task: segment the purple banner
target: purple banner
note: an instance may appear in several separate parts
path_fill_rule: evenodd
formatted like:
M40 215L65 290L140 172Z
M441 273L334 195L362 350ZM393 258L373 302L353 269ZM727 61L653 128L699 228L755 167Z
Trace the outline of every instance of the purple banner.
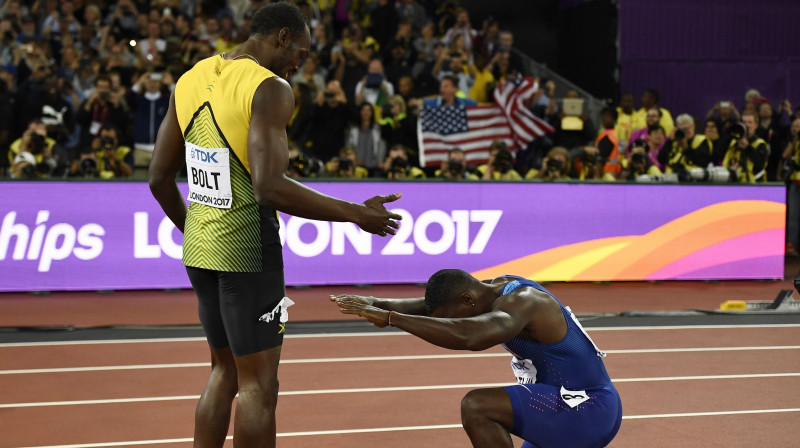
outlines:
M359 203L375 194L403 193L403 198L389 206L405 217L397 236L383 238L364 233L353 224L320 222L281 215L281 238L283 243L287 285L425 282L432 272L445 267L460 268L482 276L502 272L530 276L540 280L599 280L777 278L783 277L785 194L783 186L742 186L617 184L313 182L308 185L324 193ZM166 218L144 182L4 182L0 210L0 291L184 288L190 285L180 261L182 236Z

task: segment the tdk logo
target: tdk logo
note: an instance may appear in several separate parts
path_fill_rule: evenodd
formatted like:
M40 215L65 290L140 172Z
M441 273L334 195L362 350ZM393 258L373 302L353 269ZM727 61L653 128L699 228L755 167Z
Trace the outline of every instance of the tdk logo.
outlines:
M220 163L216 159L217 152L204 151L200 149L190 149L190 158L193 159L198 160L205 163Z

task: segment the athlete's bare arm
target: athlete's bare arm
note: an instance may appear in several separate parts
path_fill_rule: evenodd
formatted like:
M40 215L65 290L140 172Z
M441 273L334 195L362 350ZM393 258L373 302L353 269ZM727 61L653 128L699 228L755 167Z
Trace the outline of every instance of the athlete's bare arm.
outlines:
M186 218L187 208L183 197L179 190L175 179L177 174L185 162L185 152L184 141L177 118L173 93L170 98L168 111L158 131L153 156L149 166L148 173L149 186L153 195L158 201L165 213L179 230L183 233Z
M413 315L428 315L423 297L415 298L379 298L368 296L363 296L347 294L341 295L331 295L330 299L335 302L345 299L360 301L365 304L388 311L394 311L398 313Z
M295 181L285 175L288 164L288 145L286 126L294 111L294 101L292 89L286 81L278 77L272 77L264 81L258 88L253 99L250 129L248 136L248 156L255 196L258 203L302 218L331 221L346 221L353 222L366 231L381 235L394 234L401 217L386 210L382 204L397 200L401 195L376 196L361 204L341 200L322 194Z
M537 314L544 317L549 315L553 299L547 295L532 288L524 288L499 298L491 312L468 318L440 318L410 315L396 312L392 315L392 325L436 345L449 349L470 350L475 351L484 350L509 340L516 336L531 324L535 327ZM348 299L342 299L337 301L343 313L360 315L381 328L388 324L388 311Z

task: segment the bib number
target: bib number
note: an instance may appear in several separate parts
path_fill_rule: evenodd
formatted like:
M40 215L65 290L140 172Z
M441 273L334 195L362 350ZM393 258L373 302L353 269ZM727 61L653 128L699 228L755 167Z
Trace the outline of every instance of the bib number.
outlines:
M226 209L231 208L232 196L230 177L229 148L216 148L212 149L202 148L187 142L186 147L186 160L189 189L189 201L217 208Z

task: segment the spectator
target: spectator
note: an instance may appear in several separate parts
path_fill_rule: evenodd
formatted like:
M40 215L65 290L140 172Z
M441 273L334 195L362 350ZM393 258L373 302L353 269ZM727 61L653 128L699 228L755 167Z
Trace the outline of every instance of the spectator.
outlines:
M145 178L153 153L156 137L161 123L166 115L169 104L169 93L174 87L174 80L169 72L154 72L142 73L130 90L129 101L133 111L133 140L134 144L133 161L133 175L138 178Z
M481 31L476 37L473 47L473 53L476 57L479 54L486 58L487 62L491 58L499 44L499 24L493 17L488 17L483 22L483 26Z
M76 37L81 26L74 14L74 3L70 0L62 0L60 6L60 11L54 11L49 14L42 24L43 35L53 40L60 40L60 34L68 32Z
M458 147L455 147L448 152L448 157L441 165L439 169L435 171L435 176L451 180L478 180L479 176L473 173L469 170L469 166L466 160L466 155L462 149Z
M413 165L409 159L408 149L400 143L390 147L388 155L381 165L381 167L386 174L386 177L390 179L409 179L426 178L425 173L419 168Z
M398 19L397 12L392 1L388 0L377 0L374 7L370 13L370 20L372 24L371 29L371 34L376 40L381 48L386 47L394 36L398 27Z
M126 113L119 103L118 98L112 97L111 86L111 79L106 75L99 75L95 81L95 88L91 95L85 100L78 113L77 121L81 126L83 134L82 140L85 144L89 144L99 132L101 126L108 124L112 125L116 129L122 129L126 126L128 118Z
M641 98L641 107L636 113L633 125L634 130L646 127L646 119L647 111L653 107L658 107L661 115L659 123L664 129L667 134L671 135L674 125L672 117L669 111L659 105L660 99L660 95L658 91L652 88L650 88L645 90Z
M313 98L316 98L317 94L325 89L325 84L323 76L319 72L319 61L317 53L311 53L305 58L299 71L291 78L292 84L302 83L307 85Z
M477 104L474 100L457 96L458 90L458 79L452 76L444 76L440 83L439 96L434 98L428 98L424 100L424 107L429 108L457 105L472 106Z
M47 132L47 136L62 144L64 144L73 131L75 122L74 114L70 105L61 95L58 86L58 76L54 74L48 74L44 81L44 92L40 102L34 106L34 110L39 110L38 117L46 127ZM58 158L64 164L68 163L65 154L59 154Z
M435 24L432 22L427 22L422 28L419 36L413 42L413 46L416 52L416 60L412 69L412 76L415 78L419 77L423 72L430 72L432 65L436 61L434 51L437 45L444 46L435 35Z
M456 19L456 23L451 28L447 30L442 39L442 40L445 45L449 45L459 35L463 36L465 48L468 51L472 52L473 43L478 34L476 30L471 27L468 11L464 9L457 10Z
M313 28L312 41L312 53L317 54L318 64L322 71L323 77L327 75L332 69L332 55L334 51L339 52L343 49L330 40L328 27L324 22L320 22Z
M790 122L788 114L783 114L787 101L785 101L779 106L781 111L776 119L773 115L773 109L770 103L766 100L758 105L759 124L756 130L756 136L762 139L767 143L768 147L775 147L777 151L770 151L767 162L767 181L776 181L776 173L780 170L781 160L781 155L778 149L779 145L785 141L789 132ZM791 110L790 104L788 109Z
M658 155L667 140L666 134L663 128L658 124L653 124L648 130L647 139L643 141L646 145L644 148L649 160L649 164L653 165L661 171L661 167L658 161ZM643 140L633 141L634 146L635 145ZM626 157L630 157L631 153L628 153Z
M634 107L634 97L633 93L627 92L622 94L619 107L617 109L618 116L615 130L620 143L620 147L627 148L628 143L632 141L633 125L635 112ZM651 125L649 122L647 126Z
M493 61L486 61L487 57L484 53L479 53L474 56L474 81L470 87L468 97L479 103L489 103L493 102L492 93L495 86L494 77L492 73L493 65Z
M371 105L381 106L386 103L387 98L394 95L394 87L385 77L384 68L382 63L378 58L370 60L368 67L367 73L356 86L355 91L355 101L359 104L365 102Z
M356 86L363 79L367 72L367 66L379 50L379 46L376 40L370 36L363 37L360 25L353 23L342 31L342 47L343 51L337 53L332 57L333 63L336 67L335 74L335 78L340 81L347 97L349 102L355 102Z
M715 166L721 166L723 160L729 146L729 138L722 135L721 131L722 125L717 119L710 118L706 119L705 130L705 134L708 139L711 146L711 163Z
M6 175L7 170L10 166L8 159L9 144L16 131L14 126L15 100L13 93L9 89L6 80L0 77L0 177Z
M70 177L77 177L90 179L98 177L98 172L97 159L95 153L90 146L81 149L79 156L72 161L68 175Z
M652 107L647 110L647 113L645 119L645 127L633 131L630 136L626 148L626 156L629 155L632 148L633 143L639 140L647 141L649 136L649 129L657 125L660 126L661 118L661 110L657 107Z
M215 49L218 54L222 54L232 50L238 45L236 37L236 30L234 26L233 20L230 14L224 13L219 20L219 33L215 45Z
M35 179L48 177L56 166L56 162L53 158L53 149L56 142L47 136L46 126L40 120L36 119L30 123L23 135L12 143L8 154L11 168L11 177L16 178Z
M21 27L20 31L17 35L17 41L21 44L29 43L33 41L37 41L43 37L38 31L36 24L35 18L30 15L24 15L21 20Z
M655 143L640 141L633 142L633 146L627 158L627 172L626 179L630 181L634 181L641 176L648 176L652 177L659 176L663 174L656 164L653 163L650 155L653 151L653 147ZM655 125L651 136L651 140L664 140L664 132L660 125Z
M416 155L418 146L417 125L417 117L407 115L406 104L401 96L395 95L390 98L387 104L383 106L382 117L384 117L380 120L381 134L389 147L394 147L400 145L410 150L412 154Z
M717 102L707 114L706 119L714 119L718 121L721 126L719 129L720 135L725 136L730 127L740 121L740 115L732 101L729 100Z
M304 148L308 139L309 139L314 111L314 98L311 87L307 84L303 83L298 83L293 86L295 105L295 110L287 125L287 134L289 141L295 144L300 148Z
M460 95L466 95L475 82L476 73L475 68L469 61L466 54L459 50L452 50L447 52L443 52L435 65L434 64L433 73L440 81L448 76L453 77L457 79L457 84Z
M688 114L680 114L677 119L677 128L672 139L666 142L658 154L658 162L665 167L664 173L677 173L680 177L690 169L695 168L706 168L711 160L711 144L704 135L695 133L695 126L694 119Z
M603 163L603 172L612 175L615 179L620 176L622 167L621 164L619 139L616 137L615 126L617 119L617 113L615 108L607 107L601 111L601 124L603 129L595 140L594 147L597 148L599 156Z
M784 146L783 157L785 169L779 178L786 181L787 185L786 255L797 256L800 236L800 117L793 119L790 129L790 135Z
M394 38L387 45L384 54L384 60L387 61L385 69L387 77L395 87L400 77L411 75L416 56L412 40L412 27L410 21L405 21L400 23Z
M131 0L118 0L110 15L106 18L105 23L109 25L110 32L114 35L115 39L119 41L126 41L139 38L138 27L138 11L135 3Z
M131 177L133 172L129 164L125 159L129 159L131 151L129 147L121 145L117 129L112 124L105 124L100 129L97 136L94 137L91 146L96 156L98 176L103 179L120 178Z
M329 80L325 92L320 92L317 97L317 105L313 115L311 131L309 131L310 139L306 141L304 148L306 153L328 163L344 145L344 134L349 118L349 111L345 94L338 80Z
M495 52L504 53L502 59L505 65L507 61L507 68L504 68L504 73L508 73L514 76L524 76L526 74L521 54L514 48L514 40L513 33L508 30L501 30L498 35L498 44L495 49Z
M508 149L507 144L501 140L496 140L491 145L489 149L489 156L486 164L478 166L477 170L483 180L521 180L522 176L514 169L514 157Z
M358 164L356 149L352 146L348 145L341 149L338 157L331 159L326 165L327 175L331 177L354 178L358 179L365 178L369 176L368 170Z
M758 123L756 115L746 111L742 116L745 133L739 136L732 130L732 140L724 158L722 166L734 172L738 181L744 183L766 182L766 176L765 171L769 148L766 142L756 134Z
M572 168L569 153L566 148L560 147L553 147L547 153L542 162L542 169L530 168L524 177L527 179L556 180L567 180L571 179L569 175Z
M554 145L565 147L571 152L581 152L583 147L594 141L597 133L593 123L583 110L580 116L572 117L572 121L565 119L566 115L562 107L555 108L555 99L548 108L548 111L555 110L555 112L548 116L547 121L554 127L555 131L553 138ZM565 98L574 99L580 99L580 95L577 91L570 89L565 93Z
M350 126L346 140L346 145L356 148L357 161L359 166L363 166L372 174L379 166L383 161L387 153L386 143L381 136L380 127L375 118L375 112L373 107L370 103L362 102L358 108L358 114L356 118L356 122Z
M410 20L413 26L415 33L419 33L427 24L433 24L429 20L424 7L417 0L396 0L394 5L397 11L398 20L402 22L406 20Z

